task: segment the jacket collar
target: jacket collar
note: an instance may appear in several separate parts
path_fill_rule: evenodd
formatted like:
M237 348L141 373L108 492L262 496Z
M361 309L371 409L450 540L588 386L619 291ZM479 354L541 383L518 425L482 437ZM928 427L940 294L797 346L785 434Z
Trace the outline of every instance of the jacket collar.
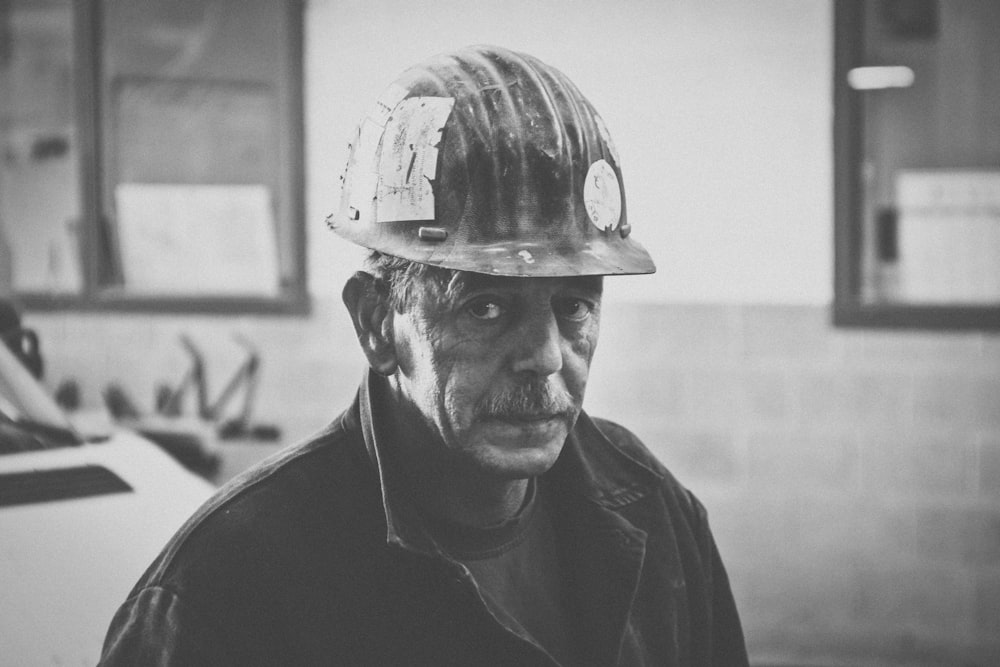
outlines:
M660 474L612 443L582 411L555 464L545 475L561 491L581 497L607 510L616 511L652 492L661 478ZM368 455L378 472L387 530L386 538L388 543L434 555L443 555L443 551L428 534L419 515L406 497L405 487L401 484L400 471L394 470L386 456L392 444L386 434L384 414L387 409L385 379L369 370L359 389L358 399L361 427Z
M394 471L386 457L390 444L384 425L388 422L384 417L386 406L386 379L369 370L360 387L358 397L362 433L368 455L377 469L386 524L386 542L390 544L433 555L443 556L443 551L424 529L422 521L411 502L406 499L406 492L398 471Z

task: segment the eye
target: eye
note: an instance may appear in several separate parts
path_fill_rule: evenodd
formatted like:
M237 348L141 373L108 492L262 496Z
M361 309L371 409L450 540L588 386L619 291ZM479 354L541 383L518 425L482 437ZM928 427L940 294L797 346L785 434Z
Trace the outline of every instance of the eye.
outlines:
M467 310L474 318L484 321L491 321L499 319L504 313L504 308L495 299L489 298L482 298L474 300L467 305Z
M587 301L583 299L569 297L556 299L554 303L554 310L559 317L572 321L582 321L588 318L593 311L593 305Z

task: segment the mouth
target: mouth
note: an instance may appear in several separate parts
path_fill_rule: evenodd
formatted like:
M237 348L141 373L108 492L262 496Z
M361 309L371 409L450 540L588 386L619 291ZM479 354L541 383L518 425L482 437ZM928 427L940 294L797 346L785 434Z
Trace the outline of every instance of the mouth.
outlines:
M498 421L510 423L523 423L542 422L556 420L564 420L567 418L565 414L560 412L526 412L524 413L513 413L491 414L486 415L482 418L487 421Z
M546 450L563 441L571 426L565 414L560 412L528 413L515 413L491 414L478 420L482 435L494 446L506 451L523 450Z

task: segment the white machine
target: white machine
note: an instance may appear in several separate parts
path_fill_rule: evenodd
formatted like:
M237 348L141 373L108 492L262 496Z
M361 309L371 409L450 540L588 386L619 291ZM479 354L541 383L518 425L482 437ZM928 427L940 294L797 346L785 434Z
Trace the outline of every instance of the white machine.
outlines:
M0 344L0 667L30 667L36 665L92 665L97 661L109 622L133 585L169 538L213 491L212 484L190 472L154 444L128 430L115 430L109 438L90 442L79 436L58 406L32 376L4 346Z

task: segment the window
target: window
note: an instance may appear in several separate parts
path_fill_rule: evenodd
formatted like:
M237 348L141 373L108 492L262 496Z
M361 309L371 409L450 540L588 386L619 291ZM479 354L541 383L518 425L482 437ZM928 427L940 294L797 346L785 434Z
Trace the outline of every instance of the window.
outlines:
M0 287L8 285L27 307L232 312L301 312L306 308L302 157L302 7L297 0L7 0L0 3L0 273Z
M835 5L835 131L836 282L834 320L840 325L1000 329L1000 39L1000 4L990 0L880 0L867 3L839 0Z

